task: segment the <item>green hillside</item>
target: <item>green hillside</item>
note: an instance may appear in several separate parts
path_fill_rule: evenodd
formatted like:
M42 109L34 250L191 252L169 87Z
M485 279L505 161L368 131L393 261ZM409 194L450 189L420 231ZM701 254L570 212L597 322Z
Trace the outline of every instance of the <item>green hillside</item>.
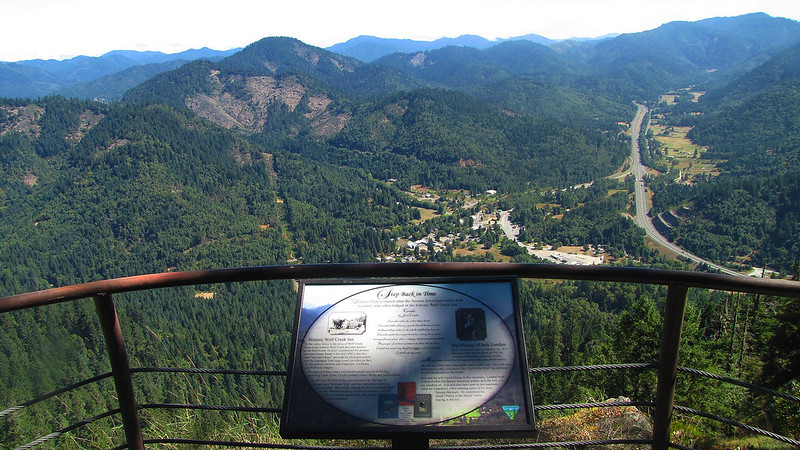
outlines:
M709 100L676 108L672 121L694 124L687 136L700 145L708 147L703 157L722 161L717 165L724 172L718 177L703 179L691 186L664 185L656 191L654 206L658 212L689 205L679 226L672 233L674 239L696 252L715 259L749 261L754 265L777 269L785 273L796 274L800 251L797 241L800 192L798 188L800 153L800 82L798 47L794 46L727 86L708 93ZM692 106L701 112L692 114Z
M458 92L428 90L397 95L361 108L340 134L330 141L337 147L366 153L364 159L377 160L384 153L402 157L409 168L396 169L403 175L390 173L391 168L376 162L369 164L374 170L401 179L410 177L410 182L443 187L467 189L478 192L491 188L513 191L525 190L532 186L576 184L608 174L621 164L629 150L625 141L619 138L618 131L582 132L555 121L524 116L516 117ZM431 172L424 176L415 166Z
M120 100L125 92L158 74L167 71L176 69L187 62L183 60L175 60L167 62L139 65L83 83L69 86L56 92L56 94L64 97L95 100L107 102Z
M632 221L632 179L606 177L625 168L631 148L627 125L634 113L633 101L650 104L668 90L711 87L699 100L654 107L651 116L665 128L681 126L699 148L691 163L713 164L713 169L676 180L682 169L650 135L647 162L664 171L648 178L655 213L675 211L671 239L716 261L772 268L781 276L798 275L800 252L800 121L796 23L757 16L674 24L593 44L564 43L548 47L530 42L508 42L482 50L459 47L387 56L369 64L287 38L266 38L221 61L195 61L150 77L112 104L52 97L35 100L0 100L0 296L122 276L209 268L334 262L413 261L540 261L499 230L501 212L519 226L519 241L536 248L569 246L563 252L592 251L610 265L688 268L686 262L662 257ZM285 369L296 297L291 281L181 287L115 296L132 366ZM528 357L532 367L656 361L665 287L583 282L523 281L520 292ZM797 302L784 299L691 290L679 364L790 391L797 388ZM100 328L89 299L0 315L0 408L16 405L44 393L109 370ZM139 402L280 406L284 380L265 377L138 374L135 382ZM107 380L0 419L0 447L17 447L55 429L113 408L113 385ZM733 386L692 379L680 385L676 402L797 437L796 415L785 406ZM646 400L656 384L652 371L534 376L537 404L580 402L620 396ZM148 436L264 439L276 426L271 416L147 410L141 413ZM56 448L114 447L123 439L116 419L106 419L53 442ZM729 426L677 416L678 445L701 447L739 436Z
M579 94L567 87L549 91L548 100L533 97L517 103L518 113L512 113L455 91L413 90L366 100L342 92L342 86L356 86L364 63L344 59L334 65L328 52L289 39L261 40L220 63L191 63L175 71L160 75L125 94L128 101L165 101L176 107L185 106L221 126L251 133L251 139L264 145L277 145L311 158L364 169L378 180L399 179L406 185L421 184L428 186L468 189L477 192L492 188L516 191L537 185L560 185L586 182L619 168L628 151L617 123L628 118L632 110L603 97L592 97L590 93ZM486 101L502 104L507 97L482 89ZM283 66L269 63L283 56L287 62ZM463 50L469 55L478 51ZM425 85L429 80L412 84Z

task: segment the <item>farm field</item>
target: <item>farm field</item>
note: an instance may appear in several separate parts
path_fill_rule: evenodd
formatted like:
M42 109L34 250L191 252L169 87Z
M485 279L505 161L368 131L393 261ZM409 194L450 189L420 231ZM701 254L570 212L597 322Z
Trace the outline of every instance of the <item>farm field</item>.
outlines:
M682 178L686 179L690 179L698 175L704 175L709 174L716 177L720 172L716 166L724 161L716 160L711 160L703 158L705 148L692 143L686 136L691 127L666 127L662 125L651 125L651 129L656 140L661 143L662 149L668 159L673 161L673 166L682 172Z

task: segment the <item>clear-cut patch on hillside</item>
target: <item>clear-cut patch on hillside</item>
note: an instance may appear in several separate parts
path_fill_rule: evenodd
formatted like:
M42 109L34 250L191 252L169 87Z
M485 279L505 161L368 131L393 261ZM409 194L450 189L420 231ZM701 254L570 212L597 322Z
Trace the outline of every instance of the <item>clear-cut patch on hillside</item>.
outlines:
M239 102L227 93L223 93L215 97L208 96L203 94L198 94L186 100L186 106L200 116L216 124L228 129L238 128L243 129L254 129L253 125L255 121L252 113L243 102Z
M330 58L330 61L340 70L345 71L351 73L355 72L355 68L353 66L349 65L341 64L343 63L335 58Z
M25 185L29 186L33 186L37 183L38 179L38 177L32 173L26 173L23 177L23 181Z
M67 140L73 143L79 142L87 132L97 124L104 116L103 114L97 114L89 110L86 110L80 114L80 121L78 129L66 136Z
M306 46L302 46L296 43L294 46L294 49L297 55L308 61L314 65L317 65L320 57L319 53Z
M269 76L259 76L247 77L240 75L230 75L222 78L219 71L211 71L207 77L212 90L211 94L197 94L185 100L187 107L202 117L228 129L238 129L254 132L261 132L269 120L269 108L276 104L282 104L292 113L302 104L306 111L303 116L310 121L313 132L318 135L331 135L337 133L344 127L350 116L346 114L333 114L328 110L333 100L324 94L310 94L308 88L295 77L276 78Z
M41 128L38 122L44 111L42 107L32 104L30 105L17 107L7 106L0 107L7 117L2 121L0 121L0 136L10 132L19 132L31 137L38 137Z
M311 123L312 130L316 135L323 136L331 136L342 130L347 122L350 118L350 116L346 114L333 115L327 111L325 111L313 119Z
M306 92L306 88L294 78L286 78L279 80L273 77L265 76L248 77L246 83L248 93L252 95L252 102L261 107L265 107L274 102L279 101L289 107L289 111L294 111L302 99ZM232 76L230 82L238 81L236 76Z

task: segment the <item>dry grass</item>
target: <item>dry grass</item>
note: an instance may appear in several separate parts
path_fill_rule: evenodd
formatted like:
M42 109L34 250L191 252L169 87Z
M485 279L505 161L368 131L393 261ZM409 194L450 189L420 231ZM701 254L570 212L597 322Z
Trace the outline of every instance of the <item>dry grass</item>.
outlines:
M482 244L478 244L475 248L475 250L471 251L467 248L456 248L453 252L454 256L482 256L487 252L492 254L494 258L494 261L503 262L507 262L511 261L511 257L501 254L500 251L499 246L494 246L490 249L485 249Z
M667 104L668 105L672 105L676 104L676 99L679 95L676 93L670 93L666 94L662 94L659 101ZM702 91L692 91L688 93L693 96L692 102L697 102L700 97L706 92Z
M418 223L423 222L429 220L438 215L436 210L435 209L431 209L419 207L416 208L420 211L420 220L414 220L414 223Z
M619 439L640 439L647 440L652 438L652 427L647 416L634 406L614 406L610 407L583 409L569 415L546 420L539 424L540 432L546 436L546 440L552 442L560 442L590 440ZM650 448L646 445L633 445L625 448ZM629 400L624 398L610 399L607 401L624 400Z
M695 151L702 152L705 148L693 144L686 136L691 127L671 127L669 132L665 133L666 127L654 124L651 128L656 138L664 147L677 152L681 155L693 155Z
M665 104L669 105L673 105L677 102L675 100L677 96L676 94L661 94L659 102L667 103Z
M658 125L651 126L655 139L660 142L668 157L671 157L675 164L677 169L681 170L684 176L694 177L698 175L709 174L716 177L720 172L717 167L722 161L703 158L706 148L693 143L686 137L691 127L670 127L668 133L666 127Z

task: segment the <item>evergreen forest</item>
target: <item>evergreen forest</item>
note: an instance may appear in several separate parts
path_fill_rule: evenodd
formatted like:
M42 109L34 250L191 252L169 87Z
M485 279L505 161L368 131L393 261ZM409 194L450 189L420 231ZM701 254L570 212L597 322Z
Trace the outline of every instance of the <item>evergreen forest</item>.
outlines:
M93 281L150 273L272 265L390 261L487 261L547 263L526 248L590 253L618 266L705 270L659 249L634 222L634 179L625 173L631 154L629 127L639 103L650 110L641 136L642 160L649 168L646 183L662 234L692 253L743 272L755 268L764 276L796 280L800 273L800 23L757 14L678 23L594 43L512 41L481 49L451 46L425 51L384 55L368 62L314 47L292 38L266 38L226 57L127 69L126 75L98 74L92 81L117 101L105 102L77 98L84 85L58 95L31 98L23 91L0 100L0 297ZM289 280L179 287L116 295L115 301L132 366L282 371L287 367L297 298L296 286ZM523 280L519 287L528 360L532 368L657 361L666 288L654 285ZM796 299L690 290L679 364L800 396L800 305ZM110 370L103 336L90 299L0 314L0 408L5 409ZM191 404L281 407L284 379L265 375L135 373L134 382L139 404ZM800 408L790 400L772 398L735 386L689 377L679 383L676 402L799 439ZM0 447L17 447L51 432L116 407L113 383L107 378L0 417ZM271 414L143 409L141 418L148 437L244 440L276 439L276 418ZM650 399L656 383L654 370L544 373L531 379L535 404L575 403L615 398ZM734 448L746 434L724 424L676 413L672 434L678 444L700 448ZM111 416L55 438L49 448L114 448L124 439L118 417ZM513 241L499 227L500 212L507 212L520 233ZM487 216L497 217L478 228L472 224ZM545 411L538 421L559 416Z

